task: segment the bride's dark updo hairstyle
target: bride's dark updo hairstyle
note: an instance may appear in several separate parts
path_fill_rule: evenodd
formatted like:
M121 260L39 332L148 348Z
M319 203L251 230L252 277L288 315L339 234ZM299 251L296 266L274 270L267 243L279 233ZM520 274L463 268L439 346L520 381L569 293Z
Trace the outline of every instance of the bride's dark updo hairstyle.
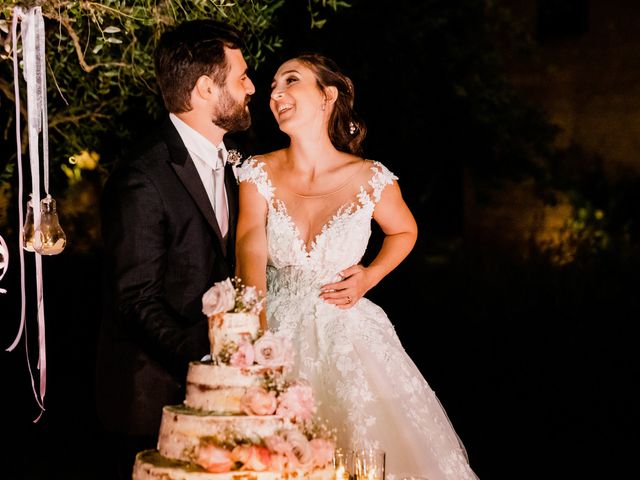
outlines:
M336 149L362 157L362 143L366 135L366 127L354 111L354 89L352 81L342 73L336 63L332 60L319 54L307 53L296 57L295 59L306 65L314 72L318 86L322 89L329 86L335 87L338 93L329 121L328 127L330 140Z

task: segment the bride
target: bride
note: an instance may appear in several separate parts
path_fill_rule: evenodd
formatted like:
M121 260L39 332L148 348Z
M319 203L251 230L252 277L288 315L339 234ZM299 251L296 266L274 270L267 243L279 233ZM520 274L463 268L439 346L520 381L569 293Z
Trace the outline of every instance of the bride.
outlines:
M363 296L410 254L417 237L417 225L401 194L396 177L382 163L361 158L361 146L366 128L353 111L354 90L351 82L328 58L310 53L285 62L275 73L269 106L281 130L291 138L289 147L249 159L239 168L240 210L237 231L237 275L247 284L267 292L267 307L261 318L262 325L290 339L296 352L296 374L310 381L319 403L318 415L337 431L338 445L344 448L375 447L386 451L386 476L391 479L406 475L423 476L431 480L477 478L468 464L465 451L438 400L402 346L389 319L382 309ZM368 266L359 265L371 233L371 218L379 224L385 236L380 252Z

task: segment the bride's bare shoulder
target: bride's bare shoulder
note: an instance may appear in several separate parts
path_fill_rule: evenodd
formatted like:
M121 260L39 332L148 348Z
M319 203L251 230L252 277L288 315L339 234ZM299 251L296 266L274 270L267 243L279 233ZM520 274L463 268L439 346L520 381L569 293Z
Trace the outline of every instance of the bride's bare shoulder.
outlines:
M358 176L359 173L365 175L369 168L373 163L372 161L359 156L347 153L342 153L342 160L338 169L341 174L348 176Z
M278 164L285 156L285 150L283 149L273 151L252 156L257 160L265 162L270 165Z

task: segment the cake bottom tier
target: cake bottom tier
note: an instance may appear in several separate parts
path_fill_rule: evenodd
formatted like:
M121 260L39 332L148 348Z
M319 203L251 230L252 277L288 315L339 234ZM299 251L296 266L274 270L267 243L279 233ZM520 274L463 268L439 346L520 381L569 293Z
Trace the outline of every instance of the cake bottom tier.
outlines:
M132 480L281 480L301 479L310 480L329 480L335 478L334 468L327 468L307 473L296 471L283 473L265 471L261 472L249 471L237 471L222 473L210 473L199 466L191 463L169 459L163 456L156 450L146 450L137 454L133 472Z

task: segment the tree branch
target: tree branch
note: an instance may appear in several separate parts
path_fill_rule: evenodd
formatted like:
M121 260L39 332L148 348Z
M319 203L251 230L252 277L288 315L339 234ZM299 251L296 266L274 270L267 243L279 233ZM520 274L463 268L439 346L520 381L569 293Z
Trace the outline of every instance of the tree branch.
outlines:
M78 59L82 69L88 73L97 68L104 67L125 67L130 66L126 63L122 62L116 62L98 63L90 65L86 62L84 53L83 53L79 38L68 19L63 17L55 12L48 12L47 14L43 13L43 15L60 23L67 31L74 45Z
M74 123L75 125L79 125L79 121L87 118L91 118L98 119L98 118L107 119L111 118L109 115L100 113L96 111L82 114L75 115L59 116L53 116L49 123L49 128L55 129L60 125L66 123Z

